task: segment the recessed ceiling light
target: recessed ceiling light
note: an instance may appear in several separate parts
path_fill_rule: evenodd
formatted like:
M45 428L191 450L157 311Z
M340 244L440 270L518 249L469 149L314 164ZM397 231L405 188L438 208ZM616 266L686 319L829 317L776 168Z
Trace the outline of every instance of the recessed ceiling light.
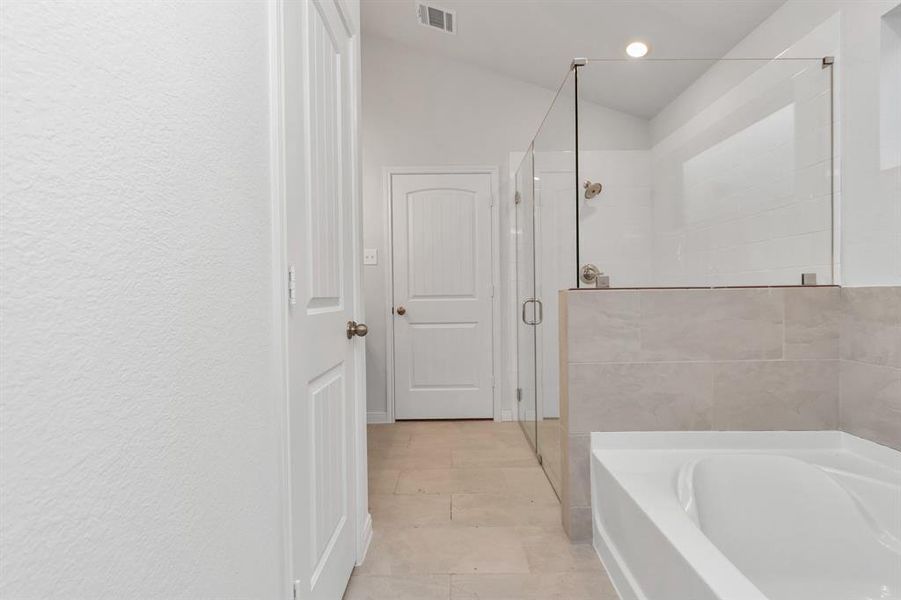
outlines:
M649 48L647 44L639 41L635 41L628 44L626 48L626 52L630 57L637 58L641 58L648 54Z

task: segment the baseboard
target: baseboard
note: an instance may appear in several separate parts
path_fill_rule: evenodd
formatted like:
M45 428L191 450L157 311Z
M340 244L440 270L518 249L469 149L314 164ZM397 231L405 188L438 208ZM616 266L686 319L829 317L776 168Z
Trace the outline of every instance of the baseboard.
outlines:
M363 564L369 549L373 535L372 522L371 514L367 512L366 517L361 534L361 542L360 546L361 550L360 554L357 558L356 565L359 566Z
M501 421L513 421L512 410L502 410L501 413Z
M380 424L389 423L388 415L386 411L369 411L367 414L367 423L372 424Z

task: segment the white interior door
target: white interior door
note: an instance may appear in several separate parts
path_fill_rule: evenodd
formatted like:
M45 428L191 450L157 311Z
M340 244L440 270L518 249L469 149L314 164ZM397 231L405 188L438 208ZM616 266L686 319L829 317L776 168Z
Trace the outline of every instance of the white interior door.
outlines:
M340 600L355 562L356 547L354 425L355 344L363 343L355 336L349 340L346 325L354 319L353 182L355 162L352 125L354 90L350 47L351 35L338 3L332 0L283 3L284 154L287 260L294 273L288 320L289 435L290 441L292 573L297 598Z
M394 289L395 419L491 418L493 413L492 342L492 250L491 232L492 179L488 173L392 174L391 183Z

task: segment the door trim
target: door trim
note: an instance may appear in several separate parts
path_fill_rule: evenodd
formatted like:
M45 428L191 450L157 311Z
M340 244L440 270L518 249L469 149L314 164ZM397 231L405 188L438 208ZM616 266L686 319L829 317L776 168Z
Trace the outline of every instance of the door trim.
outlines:
M361 43L361 31L359 21L354 22L342 0L334 0L341 14L347 16L348 23L353 29L350 41L350 69L353 74L350 93L354 96L349 124L353 132L351 136L351 153L354 163L352 171L352 225L355 233L353 237L353 279L356 290L354 297L354 312L357 321L366 322L363 274L363 204L361 184L362 179L361 126L362 98L361 72L362 68ZM357 550L355 563L359 566L363 563L372 539L373 531L368 499L367 399L365 344L354 344L356 370L354 375L355 409L354 451L356 467L355 482Z
M282 556L280 589L282 598L291 598L294 591L292 575L293 551L291 540L291 503L290 434L288 424L289 389L288 384L288 290L286 278L287 268L287 232L284 154L284 90L283 67L284 46L283 33L284 27L283 0L271 0L268 4L270 139L270 187L272 251L272 292L274 363L273 372L274 381L277 392L276 411L280 421L279 436L279 469L281 476L281 541Z
M395 423L395 373L393 295L394 285L393 221L392 190L391 184L393 175L420 175L427 174L444 175L467 174L486 174L490 176L491 202L491 222L490 226L492 257L490 263L493 294L491 303L492 357L492 409L494 421L502 421L502 415L499 388L501 377L498 371L501 364L500 303L500 239L498 168L493 166L459 166L427 167L386 167L382 168L384 215L383 231L387 250L387 259L385 272L386 374L386 413L370 413L374 418L370 422Z

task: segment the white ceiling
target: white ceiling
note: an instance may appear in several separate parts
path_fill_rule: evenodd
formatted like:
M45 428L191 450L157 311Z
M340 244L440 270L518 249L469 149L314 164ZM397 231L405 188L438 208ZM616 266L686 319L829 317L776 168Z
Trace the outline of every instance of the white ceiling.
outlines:
M421 51L436 53L552 89L559 86L573 57L606 58L625 58L624 48L630 40L641 39L652 46L648 58L720 58L785 1L780 0L434 0L432 5L456 11L457 34L450 35L417 23L415 0L362 0L363 32L389 38ZM674 63L631 60L625 63L592 63L580 76L580 92L595 102L647 118L656 114L711 65L707 62Z

